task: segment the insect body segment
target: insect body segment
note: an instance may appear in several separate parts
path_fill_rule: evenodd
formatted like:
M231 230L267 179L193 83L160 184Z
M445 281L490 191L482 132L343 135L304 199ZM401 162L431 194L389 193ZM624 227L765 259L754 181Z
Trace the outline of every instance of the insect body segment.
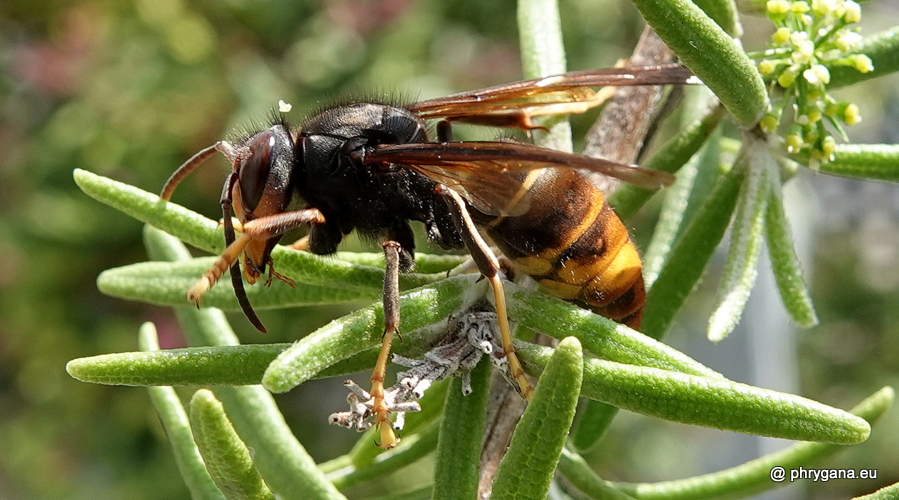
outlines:
M571 73L547 79L510 84L401 107L375 103L357 103L325 109L292 132L279 117L271 127L232 143L222 141L197 153L172 175L161 194L166 200L189 172L218 151L228 159L233 167L224 185L221 201L227 250L187 293L197 305L206 291L229 269L239 304L254 326L265 331L244 292L243 279L252 284L268 269L269 277L291 282L273 270L271 252L284 233L299 226L309 225L309 235L293 246L318 254L333 254L344 236L354 231L381 243L387 261L383 299L385 326L381 350L373 372L370 408L385 448L398 443L390 421L391 406L385 395L384 382L391 342L400 329L398 274L413 268L415 244L410 221L423 222L430 240L445 249L466 248L483 277L491 284L504 353L521 393L527 398L532 390L513 348L498 260L480 233L482 229L522 272L531 276L561 298L576 301L607 317L637 327L644 298L640 260L623 224L605 202L602 192L577 173L576 168L597 172L653 189L671 183L671 175L512 141L452 142L449 121L438 123L439 142L430 142L425 119L487 123L519 108L546 111L545 105L527 106L523 100L537 94L549 98L549 105L577 101L584 86L608 83L646 84L685 83L690 74L678 65ZM231 220L232 213L239 219L241 235L237 235ZM528 120L513 120L507 125L527 127ZM288 208L298 200L303 204L297 209ZM478 106L479 96L490 105Z
M488 235L518 270L530 276L556 296L577 302L600 314L638 329L645 295L639 256L624 225L606 202L603 193L573 170L561 169L548 169L541 172L529 190L530 207L526 213L514 217L504 216L491 218L480 215L479 220L486 227Z

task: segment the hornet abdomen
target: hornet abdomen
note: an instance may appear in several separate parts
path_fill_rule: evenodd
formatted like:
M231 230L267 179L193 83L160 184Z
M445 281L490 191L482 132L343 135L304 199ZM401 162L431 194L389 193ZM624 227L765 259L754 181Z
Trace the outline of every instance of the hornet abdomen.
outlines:
M492 217L479 214L478 220L486 229L491 238L516 269L532 277L555 296L577 303L599 314L634 328L639 328L645 296L641 260L624 224L607 203L603 192L575 171L564 169L547 169L533 172L524 181L523 189L527 189L530 203L526 212L519 215Z

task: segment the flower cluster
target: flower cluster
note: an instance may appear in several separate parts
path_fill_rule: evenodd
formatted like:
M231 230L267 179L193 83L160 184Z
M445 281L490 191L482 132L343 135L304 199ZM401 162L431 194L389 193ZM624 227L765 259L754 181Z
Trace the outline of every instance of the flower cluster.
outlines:
M845 135L841 124L852 125L861 121L857 105L844 101L838 101L826 93L826 87L830 80L829 66L850 66L863 73L873 70L873 64L868 56L856 53L863 39L851 25L859 22L861 15L860 5L852 0L768 0L766 6L767 14L777 28L771 39L770 49L761 54L758 67L761 74L785 90L784 97L761 122L762 129L768 133L774 132L780 124L784 109L792 104L794 114L784 141L789 154L806 150L814 165L831 160L836 142L824 125L829 122L844 139Z

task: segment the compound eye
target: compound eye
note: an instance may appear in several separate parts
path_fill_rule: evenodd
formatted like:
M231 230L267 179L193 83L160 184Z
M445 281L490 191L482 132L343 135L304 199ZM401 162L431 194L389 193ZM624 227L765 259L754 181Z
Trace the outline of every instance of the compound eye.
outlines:
M275 134L270 129L257 134L251 138L247 146L250 152L248 158L242 162L239 174L239 183L243 206L246 211L251 212L255 209L262 197L271 171L272 155L276 139Z

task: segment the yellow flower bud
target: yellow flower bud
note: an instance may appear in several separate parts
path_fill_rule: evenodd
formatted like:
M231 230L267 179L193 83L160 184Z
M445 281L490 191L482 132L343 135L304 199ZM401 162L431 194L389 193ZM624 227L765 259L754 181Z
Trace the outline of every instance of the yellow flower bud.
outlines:
M836 9L837 5L835 0L812 0L812 9L816 14L821 15L826 15L832 12Z
M814 54L815 47L813 42L809 40L804 40L796 45L796 50L792 51L791 57L792 61L797 64L805 64L810 63Z
M823 153L823 157L829 159L834 153L836 145L835 139L830 136L823 138L821 145L821 152Z
M759 125L763 132L770 134L774 132L778 125L779 119L774 115L769 113L764 116L760 121Z
M808 69L803 72L803 76L807 82L813 85L819 85L820 83L815 73L812 69Z
M843 4L844 12L843 16L843 20L847 23L856 23L860 21L861 15L861 9L860 5L856 2L852 0L845 0Z
M788 134L785 138L785 144L787 148L788 153L795 153L799 151L803 145L803 141L800 135L796 134Z
M851 126L861 122L862 119L860 115L858 106L853 103L849 103L846 107L843 113L844 114L843 119L844 123Z
M784 88L788 88L794 84L796 76L796 74L791 68L784 71L777 79L779 85Z
M844 54L845 54L854 50L860 45L862 38L860 34L846 29L841 31L834 41L834 45Z
M788 27L782 27L777 29L775 33L772 36L772 41L776 44L782 44L786 42L790 39L792 32Z
M804 142L808 144L813 144L819 139L820 135L816 129L811 127L807 127L807 129L803 135Z
M776 70L777 65L775 62L768 60L763 60L758 63L758 69L761 75L766 76L772 73Z
M818 64L820 65L815 65L803 72L803 77L812 85L820 85L829 83L830 79L829 72L825 66Z
M809 41L809 36L808 32L804 31L796 31L790 33L790 41L794 46L798 46L804 42Z
M790 2L786 0L768 0L766 4L767 11L772 14L778 15L786 13L790 10Z
M823 65L819 64L812 67L812 69L815 73L819 80L824 84L828 84L830 81L830 77L829 70Z
M874 68L872 60L866 55L862 54L855 54L849 57L857 71L863 73L871 72Z

